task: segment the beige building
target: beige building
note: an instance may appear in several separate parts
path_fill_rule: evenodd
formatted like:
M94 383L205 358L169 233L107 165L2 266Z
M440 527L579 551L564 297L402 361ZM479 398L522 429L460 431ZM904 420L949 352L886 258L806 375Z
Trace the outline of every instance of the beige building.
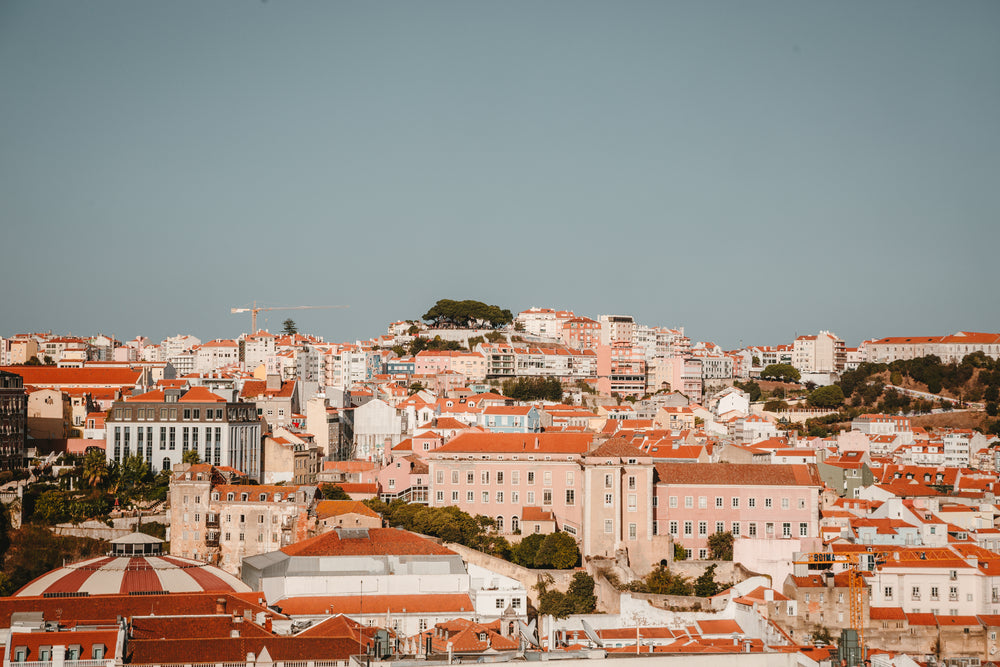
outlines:
M235 575L239 573L241 561L244 557L273 551L308 537L315 528L315 520L308 515L316 503L316 488L312 486L230 484L211 464L177 465L170 483L169 497L170 529L170 549L172 554L207 562Z
M28 394L27 429L30 437L36 439L58 439L67 437L72 424L72 407L70 398L59 390L53 389L39 389Z
M314 444L285 429L277 428L274 433L264 437L264 467L263 480L265 484L273 484L290 483L298 485L316 485L321 455L319 448Z
M822 373L837 372L843 370L846 364L846 351L845 342L829 331L820 331L818 335L806 335L797 337L793 344L792 357L792 365L801 372L810 373Z

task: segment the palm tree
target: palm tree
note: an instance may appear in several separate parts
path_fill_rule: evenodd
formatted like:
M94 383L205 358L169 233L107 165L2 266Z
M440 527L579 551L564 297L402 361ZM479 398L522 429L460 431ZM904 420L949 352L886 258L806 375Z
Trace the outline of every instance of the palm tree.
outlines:
M87 453L83 462L83 476L86 481L92 488L96 488L106 482L109 476L109 472L104 453L94 450Z

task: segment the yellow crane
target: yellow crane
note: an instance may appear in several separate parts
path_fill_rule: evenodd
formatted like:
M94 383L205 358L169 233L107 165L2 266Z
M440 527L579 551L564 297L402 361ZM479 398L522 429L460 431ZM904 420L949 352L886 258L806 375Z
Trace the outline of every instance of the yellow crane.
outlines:
M304 306L259 307L258 306L255 300L252 307L237 307L231 308L231 314L251 312L251 334L257 333L257 316L258 312L266 311L283 310L323 309L333 309L350 308L346 305Z

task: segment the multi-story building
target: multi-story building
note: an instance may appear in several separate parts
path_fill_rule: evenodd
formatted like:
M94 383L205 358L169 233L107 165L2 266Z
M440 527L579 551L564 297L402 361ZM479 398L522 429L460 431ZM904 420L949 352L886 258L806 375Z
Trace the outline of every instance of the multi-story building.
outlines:
M25 393L21 376L14 373L0 371L0 469L5 470L20 469L24 467L27 435L27 397Z
M601 324L587 317L575 317L562 322L561 340L570 348L581 350L593 350L600 344Z
M548 308L541 308L533 307L519 313L514 321L522 326L524 331L535 336L551 338L557 338L561 336L564 323L575 318L573 311L561 311Z
M688 551L689 557L706 558L708 553L708 536L718 532L731 532L736 539L779 540L796 540L819 546L819 494L824 484L814 465L778 465L715 463L656 463L656 508L657 534L669 534Z
M476 351L484 355L487 361L487 368L486 373L488 378L509 378L514 376L516 371L515 350L512 346L502 343L479 343L476 347Z
M652 458L620 440L613 440L595 447L590 433L494 434L469 432L462 434L427 454L431 490L429 505L434 506L454 505L473 515L480 514L495 519L498 532L507 534L521 531L528 513L551 515L551 526L572 535L580 542L583 554L614 557L617 551L625 551L633 567L643 569L660 560L667 549L667 538L654 534L652 501L654 477Z
M173 357L192 350L201 344L201 340L193 336L188 335L178 334L178 335L164 339L159 346L160 352L160 361L166 361Z
M216 339L203 344L195 350L195 370L200 373L204 373L239 362L239 346L236 341L228 339Z
M172 554L208 562L234 574L239 574L242 558L269 552L309 537L310 525L309 511L315 507L317 487L294 485L257 485L228 483L213 466L207 464L181 465L170 479L170 542Z
M808 373L830 373L844 370L846 363L846 353L845 342L829 331L820 331L818 335L804 335L796 338L792 347L792 365L801 372Z
M917 358L929 355L937 355L943 363L959 362L967 355L976 352L981 352L994 359L1000 358L1000 334L959 331L952 335L924 337L891 337L868 341L862 344L866 361L878 363L889 363L896 360Z
M170 470L182 462L183 456L189 450L197 452L203 462L232 467L257 480L262 479L261 424L253 403L229 402L201 386L185 391L178 389L156 390L113 403L110 417L106 421L106 460L122 463L131 455L143 456L153 471Z
M636 324L633 316L606 315L602 315L598 318L601 324L601 345L605 345L609 346L615 343L626 343L632 346L635 342L635 334Z
M642 350L623 340L609 345L600 345L597 349L597 378L599 391L606 394L617 393L623 396L632 396L639 397L646 393L647 382L646 363Z
M261 330L255 333L243 335L238 340L238 349L239 361L244 369L251 371L266 363L267 359L275 354L275 336L266 331Z

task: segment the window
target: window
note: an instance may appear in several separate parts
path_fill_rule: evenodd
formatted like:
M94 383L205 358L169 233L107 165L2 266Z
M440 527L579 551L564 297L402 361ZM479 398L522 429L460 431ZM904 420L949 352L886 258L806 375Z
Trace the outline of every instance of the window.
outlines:
M939 596L939 590L937 586L932 586L930 590L930 594L931 600L938 600Z
M604 533L609 534L613 532L613 521L607 518L604 522Z
M893 586L885 586L883 591L885 600L892 600L893 596Z
M799 498L798 501L798 508L801 509L806 509L806 500L803 498Z
M675 520L671 520L668 525L669 529L669 534L675 537L678 533L678 521Z
M496 503L500 503L502 504L504 500L504 492L502 491L497 491L496 494L495 498Z
M467 502L469 503L473 503L474 501L474 492L472 491L467 491Z
M610 474L605 474L605 488L608 489L613 488L613 476Z
M628 494L627 501L628 511L637 511L637 494Z
M613 506L613 495L609 493L607 493L604 497L604 505L607 507Z
M511 494L511 502L515 505L519 503L519 492L517 491L512 491Z
M790 538L792 530L791 529L791 522L782 522L782 537L786 538Z
M527 484L532 486L535 482L535 475L534 471L528 471L527 474Z
M757 526L755 522L748 522L748 535L751 537L755 537L757 534Z
M748 499L748 507L753 509L756 505L756 499L752 497Z
M436 501L440 503L444 503L444 492L442 491L437 491L436 494Z
M481 483L484 485L488 485L490 482L490 472L488 471L482 471L481 474Z
M459 493L456 489L456 491L452 491L452 495L451 498L452 503L458 503L459 501Z
M483 504L488 504L489 502L489 492L487 491L483 491L481 495L481 500Z
M466 483L469 484L474 484L474 472L472 471L468 471L466 477Z
M552 475L551 471L543 471L543 484L546 486L552 486Z
M451 472L451 483L454 484L458 484L459 482L459 473L456 469Z
M768 497L764 499L765 508L771 508L772 506L772 498Z
M808 537L809 535L808 523L799 523L799 537Z
M725 523L722 521L717 521L715 524L715 532L718 533L724 533L725 531Z
M676 508L678 506L677 501L677 496L669 496L668 503L668 507L672 508Z
M543 490L543 505L552 505L552 490Z
M723 497L716 497L715 500L715 507L718 508L723 508L724 506L724 501Z
M565 492L565 505L570 506L575 505L575 490L571 489L567 489Z
M683 525L684 531L684 536L689 537L693 535L693 522L689 521L685 521Z
M704 548L700 548L702 549L699 549L699 560L703 560L707 559L708 555L708 550Z
M629 477L628 475L628 489L631 490L635 490L636 488L636 478L634 475L630 475Z
M698 498L698 505L699 509L703 509L707 508L707 497L702 496Z
M707 522L701 520L698 525L698 532L699 536L703 536L707 535Z
M781 499L781 508L784 509L789 509L789 500L786 496Z
M734 537L739 537L741 532L740 529L740 523L735 521L731 525L731 532Z
M521 598L519 597L513 597L511 601L511 607L515 609L517 609L521 608Z
M516 470L511 472L511 483L515 485L517 485L520 483L519 478L520 478L519 471Z
M535 502L535 495L534 491L531 491L527 492L527 503L529 506L533 506Z
M738 497L732 497L731 502L731 507L734 508L739 508L740 506L740 498Z
M497 472L496 473L496 483L499 485L504 483L504 475L503 471L499 471Z
M630 523L628 527L628 534L630 540L637 540L637 523Z
M691 496L685 496L684 503L684 507L687 508L693 508L693 497Z
M566 486L570 487L575 485L575 481L574 474L571 470L566 473Z
M920 598L920 588L917 586L912 586L911 596L913 600L919 600Z

